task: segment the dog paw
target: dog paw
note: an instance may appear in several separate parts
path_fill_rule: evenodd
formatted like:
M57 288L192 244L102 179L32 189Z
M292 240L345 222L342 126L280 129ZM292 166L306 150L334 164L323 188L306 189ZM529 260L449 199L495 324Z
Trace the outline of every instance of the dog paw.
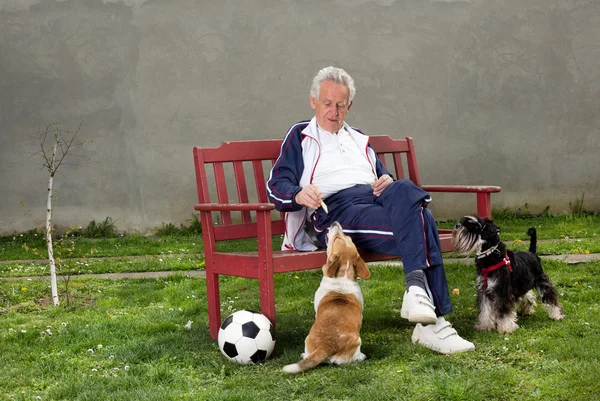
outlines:
M475 329L481 331L491 331L495 330L495 325L492 323L478 323L475 325Z
M508 334L512 333L518 329L518 324L511 322L502 322L504 323L499 322L497 328L498 332L504 334Z

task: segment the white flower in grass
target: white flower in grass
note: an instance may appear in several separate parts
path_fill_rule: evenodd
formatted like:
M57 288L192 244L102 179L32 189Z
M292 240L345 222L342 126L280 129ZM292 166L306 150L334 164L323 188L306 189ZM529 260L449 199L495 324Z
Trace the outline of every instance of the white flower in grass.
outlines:
M130 368L127 364L124 368L125 371L126 369L126 371L130 369Z
M100 349L104 348L103 347L103 345L102 344L98 344L97 348Z
M37 400L41 400L43 398L41 396L37 396L36 398Z
M94 350L90 348L91 349L89 349L86 351L92 354L94 354Z
M92 371L93 372L97 372L97 369L96 368L92 368L91 372Z
M66 327L67 325L67 323L65 322L63 322L61 323L62 327Z
M188 321L184 327L185 329L190 330L191 330L191 328L193 321L189 320Z
M114 359L114 355L110 355L108 359L110 360Z
M27 333L27 331L23 329L22 328L21 333Z

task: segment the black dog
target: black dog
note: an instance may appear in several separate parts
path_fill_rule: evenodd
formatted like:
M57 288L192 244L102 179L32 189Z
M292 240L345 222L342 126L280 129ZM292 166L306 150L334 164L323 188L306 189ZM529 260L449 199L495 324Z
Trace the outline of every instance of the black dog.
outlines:
M514 252L509 250L499 237L500 229L492 220L486 218L482 219L471 216L464 216L453 230L452 242L457 252L464 254L476 252L477 282L477 299L479 313L476 330L497 330L501 333L513 333L517 328L517 314L528 315L534 312L536 299L532 289L536 289L550 317L555 320L562 320L564 316L557 294L548 277L543 271L540 258L536 254L537 237L535 228L530 228L527 234L531 236L529 252Z

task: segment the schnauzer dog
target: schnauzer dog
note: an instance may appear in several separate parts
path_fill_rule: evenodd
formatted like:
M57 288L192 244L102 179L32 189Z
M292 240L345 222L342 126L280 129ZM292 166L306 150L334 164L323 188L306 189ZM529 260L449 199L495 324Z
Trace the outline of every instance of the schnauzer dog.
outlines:
M453 230L452 241L456 251L461 254L476 252L477 283L477 302L479 309L478 321L475 328L479 330L496 330L501 333L513 333L517 328L517 313L530 316L535 310L536 298L532 290L535 288L550 317L555 320L562 320L564 316L562 307L558 299L556 291L542 268L541 261L536 252L537 237L535 228L529 228L528 233L531 238L529 252L512 252L499 238L500 229L493 221L487 218L482 219L471 216L464 216Z

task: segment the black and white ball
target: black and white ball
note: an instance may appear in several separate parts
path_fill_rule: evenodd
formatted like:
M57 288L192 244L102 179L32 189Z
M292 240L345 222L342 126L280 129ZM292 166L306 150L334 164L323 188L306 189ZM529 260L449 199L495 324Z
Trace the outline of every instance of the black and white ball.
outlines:
M249 310L242 310L234 313L226 318L221 325L218 335L218 344L221 351L227 358L236 363L244 365L252 363L256 364L264 361L270 356L274 349L275 345L275 335L274 328L269 319L261 313Z

